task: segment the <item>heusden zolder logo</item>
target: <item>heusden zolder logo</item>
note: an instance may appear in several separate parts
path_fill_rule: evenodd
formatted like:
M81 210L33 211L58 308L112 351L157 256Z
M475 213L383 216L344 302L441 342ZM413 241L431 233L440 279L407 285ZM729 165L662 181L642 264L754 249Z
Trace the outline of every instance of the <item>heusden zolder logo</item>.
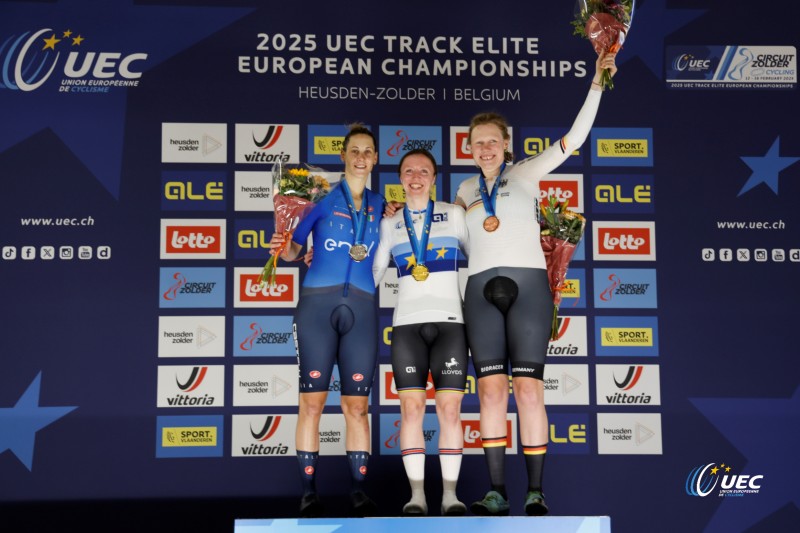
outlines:
M111 88L137 86L142 75L143 61L147 60L148 54L140 52L129 53L120 51L99 51L95 48L87 48L87 37L76 31L69 29L55 31L51 28L42 28L7 37L7 45L0 49L0 62L2 66L2 76L0 80L0 88L26 92L34 91L45 85L51 77L62 77L58 92L107 93Z
M759 493L764 481L764 474L735 474L730 464L713 462L694 467L689 473L686 479L685 490L687 495L698 497L705 497L711 495L716 491L718 497L742 497Z

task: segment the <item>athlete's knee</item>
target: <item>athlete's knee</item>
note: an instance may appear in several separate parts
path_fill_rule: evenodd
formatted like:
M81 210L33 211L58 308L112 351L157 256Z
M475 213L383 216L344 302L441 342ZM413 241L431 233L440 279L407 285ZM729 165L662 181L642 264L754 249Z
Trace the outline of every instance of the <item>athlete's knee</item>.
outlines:
M299 415L301 416L319 419L323 411L325 404L324 399L312 398L304 398L305 395L301 394L300 396L299 409Z
M542 381L532 378L514 378L513 385L515 400L518 406L530 408L538 408L544 405L544 393Z
M436 406L437 415L440 421L445 424L451 425L459 423L460 419L461 403L460 398L453 398L452 400L439 402L438 400Z
M478 394L481 405L488 405L488 406L504 404L508 403L509 392L507 383L499 382L494 379L492 383L483 384L479 383L478 388Z
M341 405L343 414L346 418L357 419L366 419L368 412L368 397L350 397L342 396L342 401Z
M403 419L412 422L420 421L424 416L425 412L425 400L411 399L404 399L401 394L401 415Z

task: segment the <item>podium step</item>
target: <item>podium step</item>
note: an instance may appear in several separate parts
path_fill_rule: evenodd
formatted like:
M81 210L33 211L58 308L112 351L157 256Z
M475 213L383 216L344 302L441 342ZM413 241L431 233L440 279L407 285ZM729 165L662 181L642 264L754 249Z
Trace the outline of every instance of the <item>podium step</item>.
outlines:
M546 516L544 517L406 517L372 518L304 519L235 519L234 533L338 533L407 533L411 529L416 533L445 533L449 531L458 531L458 533L507 533L511 531L523 531L527 533L611 533L609 516L592 517Z

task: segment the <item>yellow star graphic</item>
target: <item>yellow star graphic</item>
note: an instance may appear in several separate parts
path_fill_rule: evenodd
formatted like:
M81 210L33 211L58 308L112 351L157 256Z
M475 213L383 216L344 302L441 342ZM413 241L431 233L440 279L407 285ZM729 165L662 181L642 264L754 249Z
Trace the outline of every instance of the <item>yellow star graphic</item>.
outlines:
M55 34L54 33L51 37L52 38L46 39L44 40L45 44L43 50L45 50L49 48L55 50L55 44L61 41L61 39L56 39Z
M719 469L719 468L715 466L715 467L711 469L711 473L712 475L716 475Z
M73 46L76 45L80 45L84 39L82 36L79 35L75 38L73 38L73 43L72 41Z
M447 248L443 247L438 250L437 249L437 254L436 259L443 259L447 252Z
M413 254L410 254L410 255L404 258L408 263L406 267L406 270L410 270L412 267L416 265L416 260Z
M67 30L63 33L62 37L67 38L71 36L72 32L71 30Z
M730 468L729 466L725 468L726 473L727 472L730 472L731 468L731 466Z

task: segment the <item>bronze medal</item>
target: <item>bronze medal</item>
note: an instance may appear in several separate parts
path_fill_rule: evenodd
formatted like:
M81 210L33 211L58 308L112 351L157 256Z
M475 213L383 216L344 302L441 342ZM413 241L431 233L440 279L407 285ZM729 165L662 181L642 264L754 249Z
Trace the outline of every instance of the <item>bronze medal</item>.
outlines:
M359 262L363 261L367 256L368 251L366 246L363 244L356 244L351 247L349 253L350 256L354 261Z
M493 232L499 227L500 221L496 216L493 215L486 218L483 223L483 228L488 232Z
M428 278L429 274L428 268L424 265L420 264L416 264L412 269L412 277L417 281L424 281Z

